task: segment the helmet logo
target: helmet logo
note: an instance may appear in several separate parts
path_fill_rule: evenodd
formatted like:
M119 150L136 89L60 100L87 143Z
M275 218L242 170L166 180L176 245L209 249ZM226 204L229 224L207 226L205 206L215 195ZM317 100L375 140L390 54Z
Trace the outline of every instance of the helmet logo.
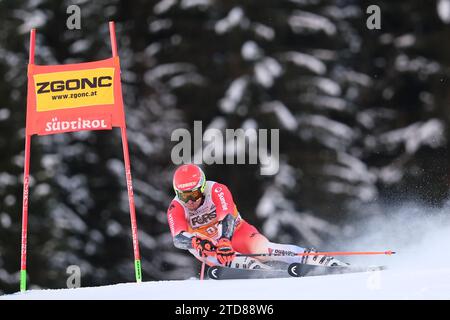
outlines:
M181 184L178 185L178 188L186 188L195 186L198 183L194 181L192 182Z

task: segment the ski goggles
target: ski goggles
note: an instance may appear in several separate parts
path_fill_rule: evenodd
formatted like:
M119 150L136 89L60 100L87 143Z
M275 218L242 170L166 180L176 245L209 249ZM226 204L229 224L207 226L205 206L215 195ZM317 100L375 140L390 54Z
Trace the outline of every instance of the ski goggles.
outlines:
M193 190L184 192L178 191L177 190L177 195L180 200L186 203L190 200L194 201L194 202L201 198L203 195L203 194L199 188Z

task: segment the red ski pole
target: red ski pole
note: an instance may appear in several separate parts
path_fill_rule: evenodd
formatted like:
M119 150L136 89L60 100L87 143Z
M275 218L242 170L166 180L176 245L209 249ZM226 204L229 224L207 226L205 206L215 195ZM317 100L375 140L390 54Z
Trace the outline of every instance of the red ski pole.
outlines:
M345 252L341 251L333 252L313 252L301 253L295 254L298 256L316 256L320 255L327 256L340 256L361 255L391 255L397 253L393 251L388 250L390 251L378 251L356 252ZM287 254L262 253L257 253L255 254L236 254L236 256L254 257L261 256L282 256Z
M207 263L203 262L202 263L200 274L200 280L204 280L205 268L205 264Z

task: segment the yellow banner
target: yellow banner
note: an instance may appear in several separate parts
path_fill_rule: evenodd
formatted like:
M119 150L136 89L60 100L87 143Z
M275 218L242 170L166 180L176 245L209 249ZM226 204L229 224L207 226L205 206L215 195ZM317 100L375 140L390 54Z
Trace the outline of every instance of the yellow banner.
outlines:
M85 107L90 106L114 104L114 68L95 68L97 69L77 70L33 75L34 79L36 99L36 108L37 112L65 109Z

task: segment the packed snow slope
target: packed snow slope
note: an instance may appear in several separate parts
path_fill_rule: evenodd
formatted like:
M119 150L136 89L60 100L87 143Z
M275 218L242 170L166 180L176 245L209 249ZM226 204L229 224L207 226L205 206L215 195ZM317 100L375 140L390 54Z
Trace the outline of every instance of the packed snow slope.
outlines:
M303 299L450 299L450 267L441 269L413 270L395 270L364 273L297 278L246 280L224 280L218 281L212 280L202 281L196 280L145 282L140 284L130 283L99 287L53 290L32 290L23 294L19 293L0 297L0 299L118 299L146 299L179 300L191 299L212 300L217 299L224 300L247 299L254 300ZM220 295L212 294L220 291Z
M368 219L358 224L359 236L354 237L352 241L330 243L329 247L334 249L341 248L348 250L377 251L394 250L397 254L390 256L376 256L354 257L345 260L355 265L388 265L388 270L372 272L295 278L247 280L204 280L165 281L145 282L140 284L130 283L99 287L53 290L31 290L25 293L0 296L0 299L148 299L175 300L196 299L208 300L246 299L267 300L290 299L450 299L450 204L443 208L437 209L402 206L402 208L386 210L390 215Z

